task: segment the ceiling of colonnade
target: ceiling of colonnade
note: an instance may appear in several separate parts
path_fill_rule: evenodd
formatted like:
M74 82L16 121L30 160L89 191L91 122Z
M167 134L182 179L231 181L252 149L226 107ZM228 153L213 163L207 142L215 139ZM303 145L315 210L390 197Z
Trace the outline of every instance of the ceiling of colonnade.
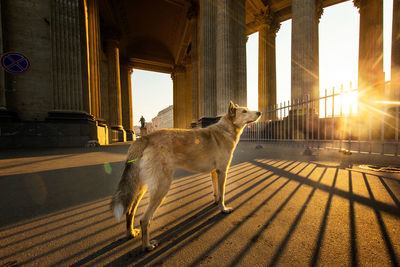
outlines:
M190 41L190 37L189 20L187 15L192 2L199 2L195 0L100 0L101 35L103 39L110 38L116 38L120 40L121 48L120 54L129 59L131 66L135 68L170 73L175 65L182 64L187 53ZM277 15L280 22L291 18L291 0L246 0L246 14L247 34L251 34L258 31L255 15L265 11L268 8ZM323 6L326 7L343 1L345 0L323 0Z
M109 32L119 32L120 36L121 50L126 49L120 53L128 58L132 67L142 69L170 73L175 64L181 63L186 52L188 44L188 32L189 21L187 18L187 13L190 7L190 1L183 0L101 0L100 11L101 22L103 25L101 28L103 35L109 35Z
M259 14L269 8L271 12L275 13L279 21L280 22L291 19L291 10L292 0L246 0L246 14L247 34L249 35L258 31L258 27L256 21L256 15ZM343 2L347 1L349 0L318 0L323 2L321 6L326 7Z

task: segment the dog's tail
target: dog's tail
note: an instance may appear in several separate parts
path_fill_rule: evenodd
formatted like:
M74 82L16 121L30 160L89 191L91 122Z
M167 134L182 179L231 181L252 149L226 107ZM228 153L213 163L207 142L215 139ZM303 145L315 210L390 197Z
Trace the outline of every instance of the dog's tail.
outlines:
M137 140L133 142L128 151L128 155L123 173L117 189L112 198L111 204L111 208L113 211L115 218L119 221L123 214L124 214L130 209L132 204L134 200L138 195L141 189L141 183L139 178L140 164L140 160L146 147L148 143L148 138L144 136Z

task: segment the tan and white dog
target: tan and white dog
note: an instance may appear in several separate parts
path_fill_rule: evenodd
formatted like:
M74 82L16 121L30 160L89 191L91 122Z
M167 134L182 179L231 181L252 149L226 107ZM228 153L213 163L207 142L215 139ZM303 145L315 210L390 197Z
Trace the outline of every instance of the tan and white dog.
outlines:
M246 124L257 121L260 117L261 113L257 111L251 111L244 107L240 107L230 102L228 113L219 120L219 122L206 128L186 130L182 129L165 129L154 132L133 142L129 149L124 171L111 203L111 207L115 216L119 221L123 214L126 214L127 231L129 236L135 237L140 233L140 229L134 229L134 216L139 203L146 190L149 190L150 196L149 203L144 214L140 220L142 235L142 250L152 250L157 246L157 242L149 239L149 222L157 208L161 205L170 187L175 169L182 168L197 172L211 172L215 201L223 213L230 213L233 208L226 207L224 201L226 176L235 147Z

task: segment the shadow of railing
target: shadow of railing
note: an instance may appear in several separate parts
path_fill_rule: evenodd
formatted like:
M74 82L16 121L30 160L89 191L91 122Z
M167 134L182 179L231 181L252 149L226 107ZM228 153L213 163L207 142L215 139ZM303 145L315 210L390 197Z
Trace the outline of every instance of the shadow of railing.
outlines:
M306 241L310 243L309 258L304 264L313 266L322 264L324 260L323 248L325 244L332 211L338 208L334 202L335 196L348 203L348 208L343 213L347 218L347 226L337 231L348 231L349 265L359 265L363 262L359 234L359 219L356 215L356 208L361 207L372 212L376 221L377 237L382 239L382 249L386 251L388 260L394 267L399 265L399 252L395 242L394 233L384 216L391 216L395 221L400 222L400 205L398 187L398 180L380 175L367 174L361 171L347 168L297 160L272 159L260 158L232 166L228 177L226 197L228 203L234 203L234 207L241 216L239 221L225 231L213 233L219 227L236 217L234 213L228 216L220 213L217 205L209 204L213 201L211 180L208 174L191 175L174 180L166 200L154 218L154 226L151 230L155 238L160 241L160 246L154 251L147 253L141 252L140 239L129 239L125 237L124 222L116 223L108 209L109 197L119 179L115 172L112 178L102 173L99 180L114 179L110 181L104 181L100 193L81 197L80 201L88 203L72 206L77 200L49 208L44 215L4 226L0 230L0 238L1 244L0 263L11 262L21 255L28 255L35 251L34 256L23 256L16 264L35 264L64 250L63 255L55 260L51 265L71 265L76 266L97 264L110 266L121 265L132 265L161 264L196 242L198 238L212 233L215 237L203 251L192 251L188 265L195 266L202 264L204 259L219 249L223 249L225 242L236 238L236 233L250 223L252 217L269 205L268 216L257 217L258 228L251 229L233 256L223 265L238 266L261 241L262 237L281 216L286 216L284 233L271 247L267 247L268 257L260 258L260 264L272 266L280 264L285 260L287 249L291 244L301 221L307 220L310 204L316 198L317 192L327 194L321 205L320 220L313 229L316 234ZM100 174L99 165L95 169L91 166L86 169L81 167L74 172L85 170L79 177L83 178L88 173ZM148 199L144 198L138 210L137 219L142 214ZM48 179L59 172L52 172L42 175ZM327 184L321 180L328 175L332 182ZM292 209L288 214L288 208L294 201L297 210ZM91 246L84 246L78 250L71 250L88 242ZM366 187L365 194L360 194L360 186ZM91 184L100 177L88 178ZM89 189L81 188L82 193Z

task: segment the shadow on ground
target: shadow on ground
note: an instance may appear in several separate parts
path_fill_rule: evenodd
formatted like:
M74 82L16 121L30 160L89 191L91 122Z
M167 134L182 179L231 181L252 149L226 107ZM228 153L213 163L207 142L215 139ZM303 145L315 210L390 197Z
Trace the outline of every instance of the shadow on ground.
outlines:
M52 265L163 266L204 266L303 265L379 265L398 266L400 259L400 180L398 176L363 171L351 163L360 159L343 159L317 154L311 157L301 156L301 151L265 146L255 150L255 144L243 144L238 145L227 183L227 203L235 209L232 214L222 215L212 201L212 187L208 174L193 174L182 171L178 172L165 202L158 210L151 226L152 237L160 241L160 247L146 254L141 251L139 239L129 239L125 237L124 222L116 222L108 208L110 196L119 180L123 161L114 163L31 173L27 175L0 176L0 200L2 204L0 236L0 265L22 265L29 264ZM148 199L146 194L137 212L138 218L142 214Z

